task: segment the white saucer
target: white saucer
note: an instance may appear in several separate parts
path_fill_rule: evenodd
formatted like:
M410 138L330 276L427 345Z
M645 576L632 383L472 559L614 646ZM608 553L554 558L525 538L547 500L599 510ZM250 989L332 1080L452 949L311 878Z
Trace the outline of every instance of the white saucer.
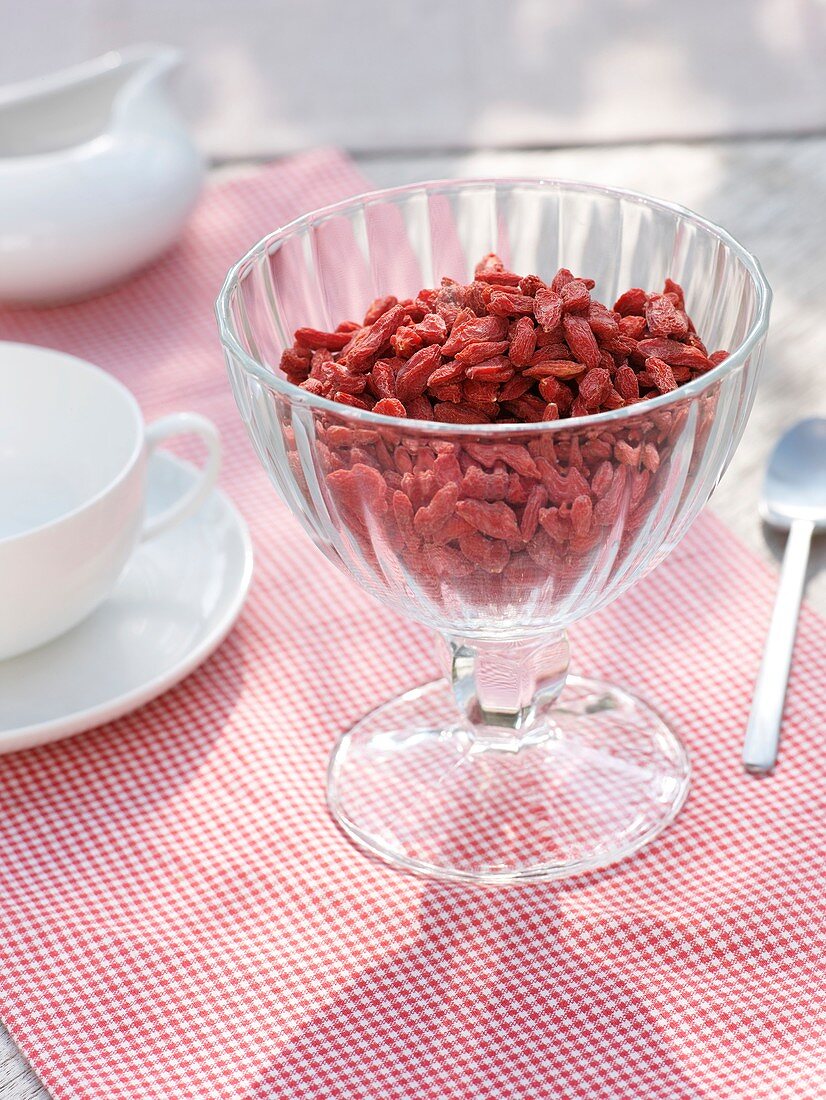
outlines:
M61 738L110 721L153 699L188 675L216 649L237 619L248 590L252 573L252 547L245 523L228 499L215 490L195 516L137 549L108 601L72 631L45 646L0 664L0 754ZM161 510L182 493L197 475L193 467L161 451L149 460L148 514Z

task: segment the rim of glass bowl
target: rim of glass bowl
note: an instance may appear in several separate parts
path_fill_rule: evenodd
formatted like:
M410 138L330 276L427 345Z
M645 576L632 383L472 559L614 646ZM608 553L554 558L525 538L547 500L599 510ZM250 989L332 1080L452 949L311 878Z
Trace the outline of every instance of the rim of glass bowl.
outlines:
M723 228L684 206L631 190L594 184L584 181L539 177L505 177L469 179L433 180L365 192L301 215L263 237L236 262L228 272L215 305L221 341L246 370L291 401L361 423L461 435L496 434L509 435L541 431L553 432L610 423L640 415L642 404L646 413L694 397L742 366L754 347L766 334L772 297L771 289L758 260ZM461 190L516 189L520 187L547 188L558 191L590 192L619 198L672 213L704 229L732 251L750 274L757 296L757 308L751 326L743 339L724 361L703 375L668 392L640 403L598 413L543 422L458 424L393 417L355 408L311 393L288 381L249 355L236 338L230 312L230 299L234 288L245 274L278 242L315 223L319 223L352 209L412 193L442 194Z

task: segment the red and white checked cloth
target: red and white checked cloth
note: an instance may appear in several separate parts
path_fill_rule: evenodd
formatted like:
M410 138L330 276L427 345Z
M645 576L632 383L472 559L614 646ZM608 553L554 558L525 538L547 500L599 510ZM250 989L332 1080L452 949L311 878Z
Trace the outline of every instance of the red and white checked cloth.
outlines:
M694 767L692 795L675 825L653 846L623 866L564 884L477 891L406 878L359 855L335 828L324 806L325 767L334 736L383 697L435 674L426 632L373 603L320 556L280 504L248 446L226 382L211 306L226 269L259 235L299 212L364 188L364 181L341 155L318 151L210 190L179 247L155 268L106 297L74 307L0 315L1 336L54 346L89 358L130 384L149 418L177 408L195 408L218 421L226 444L225 486L250 521L258 555L251 599L236 630L212 659L176 689L128 718L71 740L0 760L0 1014L57 1100L222 1100L577 1097L714 1100L825 1096L823 1039L826 912L824 889L826 624L804 609L786 715L782 763L772 779L748 779L738 763L742 733L774 588L772 574L707 514L664 566L622 599L573 631L574 668L631 684L669 715L690 746Z

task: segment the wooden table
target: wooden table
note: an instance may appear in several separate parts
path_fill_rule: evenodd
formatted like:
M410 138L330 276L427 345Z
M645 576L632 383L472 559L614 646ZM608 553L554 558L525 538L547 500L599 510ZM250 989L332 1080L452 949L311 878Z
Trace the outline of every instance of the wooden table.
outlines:
M749 424L733 462L711 501L711 507L748 545L769 562L782 555L783 539L763 530L757 515L757 502L765 461L778 434L803 416L826 415L826 336L822 329L826 311L826 137L804 137L786 139L632 145L575 149L404 156L371 155L358 158L362 170L379 187L432 178L517 175L568 177L633 188L685 204L726 227L760 259L774 291L774 307L763 376ZM44 1100L48 1095L0 1024L0 1100ZM814 541L807 598L820 611L826 614L826 537ZM223 177L243 169L224 167L216 171Z

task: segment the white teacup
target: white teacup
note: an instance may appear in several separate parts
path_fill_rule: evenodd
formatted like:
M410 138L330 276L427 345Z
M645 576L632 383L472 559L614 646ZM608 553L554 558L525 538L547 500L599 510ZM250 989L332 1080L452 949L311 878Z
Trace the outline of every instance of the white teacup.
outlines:
M220 464L220 444L217 429L208 419L193 413L175 413L145 427L137 402L127 389L107 373L79 359L57 351L22 344L0 343L0 661L45 643L76 625L107 597L138 542L153 537L194 513L216 482ZM164 440L179 434L197 434L207 446L207 459L197 483L163 514L144 521L147 455Z

